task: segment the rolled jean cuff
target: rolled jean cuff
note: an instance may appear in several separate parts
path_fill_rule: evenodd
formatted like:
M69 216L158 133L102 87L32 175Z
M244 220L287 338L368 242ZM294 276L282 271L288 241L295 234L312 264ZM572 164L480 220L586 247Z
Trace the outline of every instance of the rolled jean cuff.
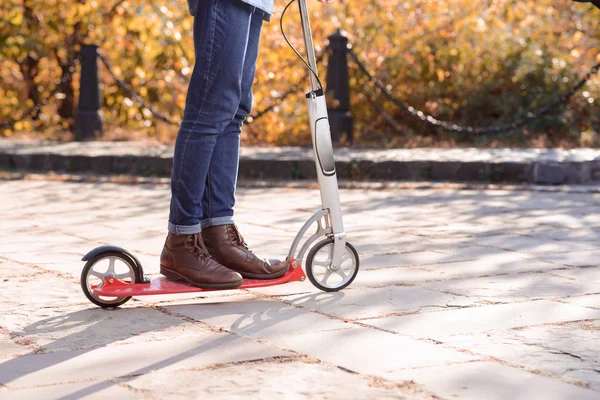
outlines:
M200 223L193 225L176 225L170 222L168 224L168 231L175 234L191 234L200 233L201 231L201 225Z
M200 221L201 227L202 228L225 225L233 224L234 223L233 216L223 216L225 217L220 217L205 219Z

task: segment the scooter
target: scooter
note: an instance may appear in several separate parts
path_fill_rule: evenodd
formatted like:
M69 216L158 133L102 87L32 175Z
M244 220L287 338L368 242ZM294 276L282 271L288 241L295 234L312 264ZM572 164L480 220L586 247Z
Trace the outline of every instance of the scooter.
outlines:
M247 279L237 289L247 289L279 285L292 282L305 281L306 275L313 285L323 291L332 292L346 288L355 278L359 269L359 256L355 248L346 241L346 234L343 224L336 171L324 91L317 72L316 61L306 0L291 0L284 9L281 19L281 28L284 39L308 69L311 86L311 90L306 94L315 162L322 203L322 208L306 221L295 237L286 259L289 265L288 271L281 278L263 280ZM136 256L126 249L115 246L101 246L92 250L83 257L82 261L86 261L81 276L81 286L84 293L91 302L101 307L119 307L134 296L204 292L218 290L201 288L177 281L172 281L164 277L150 279L144 275L142 264ZM302 29L308 61L294 48L287 38L283 29L283 18L287 9L296 1L298 2L302 25ZM302 243L302 239L314 224L317 230ZM306 255L305 265L306 273L301 267ZM315 244L319 238L323 239Z

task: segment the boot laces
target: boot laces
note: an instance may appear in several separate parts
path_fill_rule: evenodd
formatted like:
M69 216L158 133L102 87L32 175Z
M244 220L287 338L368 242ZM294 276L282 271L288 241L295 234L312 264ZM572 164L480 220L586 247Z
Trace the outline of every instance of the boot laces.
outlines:
M248 246L243 237L239 231L236 225L232 225L232 230L234 239L237 241L238 245L242 246L247 249L248 249Z
M233 224L232 227L232 232L235 240L237 241L238 245L242 246L252 254L256 255L254 251L250 250L248 246L240 232L235 224ZM270 265L271 264L269 260L265 258L261 258L261 260Z
M211 257L209 252L201 238L201 233L197 233L188 236L185 241L185 246L187 250L198 257L203 259L203 260Z

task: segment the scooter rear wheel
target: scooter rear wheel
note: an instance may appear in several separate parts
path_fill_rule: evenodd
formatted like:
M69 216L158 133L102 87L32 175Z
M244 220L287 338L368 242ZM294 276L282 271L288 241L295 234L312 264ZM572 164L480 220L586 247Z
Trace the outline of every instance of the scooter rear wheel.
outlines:
M139 283L140 280L139 273L132 263L129 257L118 252L105 252L97 255L89 260L85 265L82 271L81 278L81 287L86 297L93 303L104 308L113 307L117 307L127 302L132 297L115 297L99 296L93 292L93 288L104 285L108 279L118 279L122 281L133 283Z
M313 285L321 290L328 292L333 292L341 290L345 288L352 283L359 271L359 257L357 251L351 244L347 242L342 257L341 265L334 269L332 262L334 243L334 239L328 238L316 244L310 251L307 256L306 265L306 274Z

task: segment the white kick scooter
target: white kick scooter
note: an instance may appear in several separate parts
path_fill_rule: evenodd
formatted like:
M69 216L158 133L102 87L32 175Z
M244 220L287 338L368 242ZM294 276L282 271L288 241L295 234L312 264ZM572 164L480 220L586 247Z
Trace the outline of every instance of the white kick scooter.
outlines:
M283 17L287 9L294 1L290 2L284 10L281 19L281 28L284 38L297 55L308 66L311 89L306 95L315 161L322 202L322 209L316 212L305 224L296 236L287 258L302 261L307 250L320 236L328 237L315 245L308 254L305 266L310 281L318 288L325 291L336 291L347 287L356 277L359 267L359 256L353 246L346 241L346 233L344 229L331 138L325 95L318 75L311 29L306 0L297 0L299 5L303 33L308 62L305 61L287 39L283 30ZM318 225L317 232L307 240L296 255L297 248L304 234L315 221ZM332 275L337 275L332 279Z
M311 89L306 95L315 161L322 202L322 206L302 227L294 239L286 260L290 269L280 278L263 280L251 279L244 279L244 283L236 289L254 288L278 285L298 281L304 281L306 276L319 289L330 292L341 290L351 284L359 271L359 256L354 247L346 241L346 233L344 229L324 90L318 76L310 23L305 0L292 0L283 11L282 19L290 5L298 1L302 24L302 28L308 61L305 60L289 42L281 25L283 37L309 69ZM115 246L101 246L92 250L81 259L86 262L81 275L81 285L84 293L91 302L102 307L116 307L125 303L133 296L201 292L217 290L200 288L178 281L172 281L162 276L151 279L145 277L141 262L128 250ZM316 224L317 230L301 245L303 238L310 228ZM301 266L305 257L306 275ZM324 237L319 243L314 244L316 240Z

